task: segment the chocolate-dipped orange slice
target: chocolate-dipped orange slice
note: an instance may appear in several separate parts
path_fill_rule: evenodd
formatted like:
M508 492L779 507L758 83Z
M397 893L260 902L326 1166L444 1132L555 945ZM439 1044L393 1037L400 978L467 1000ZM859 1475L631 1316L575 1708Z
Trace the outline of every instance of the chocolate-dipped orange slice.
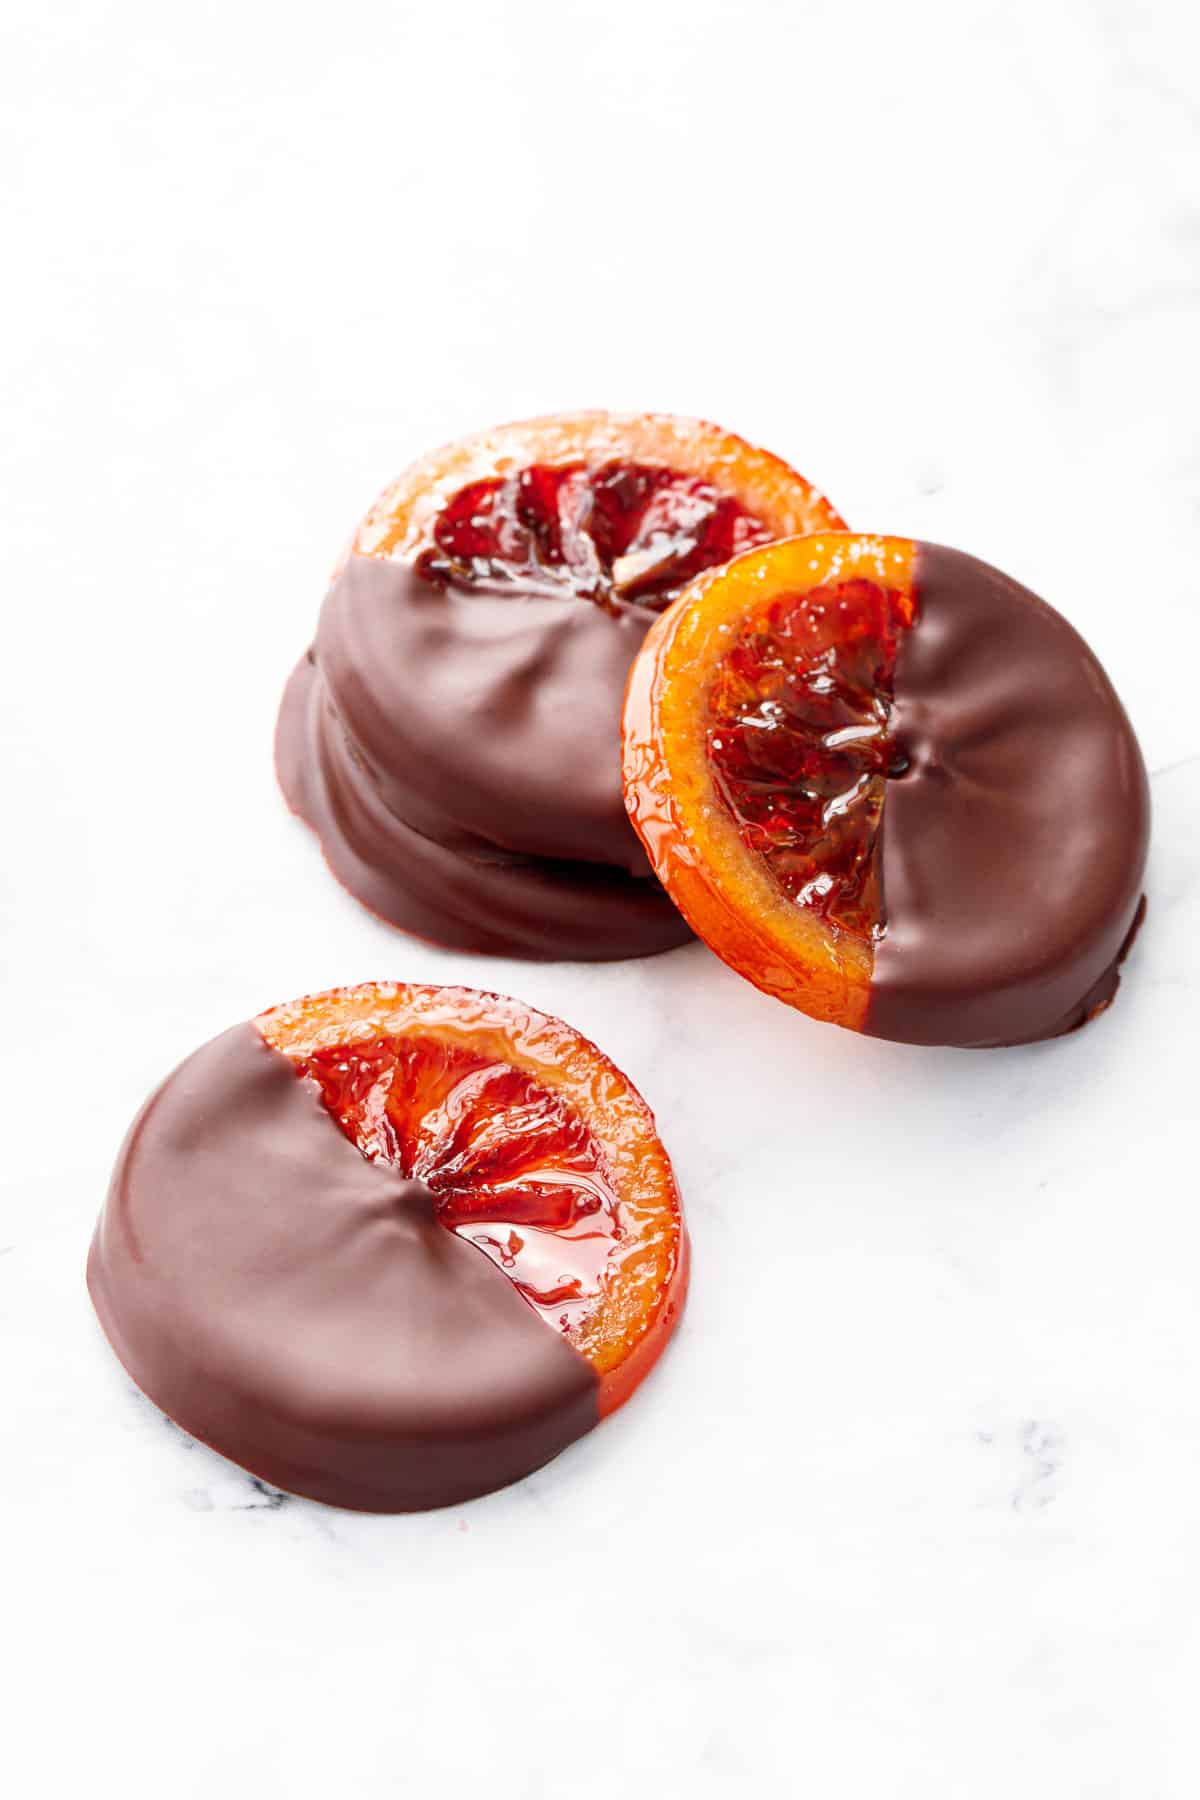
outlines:
M188 1058L145 1105L123 1147L89 1257L88 1284L103 1327L135 1382L183 1428L269 1482L296 1493L358 1510L403 1511L456 1503L509 1483L537 1468L626 1400L660 1354L684 1304L689 1254L675 1178L645 1102L606 1057L567 1025L509 999L462 988L369 984L310 997L233 1028Z
M655 871L697 933L755 985L818 1018L900 1042L993 1046L1059 1035L1108 1005L1138 917L1149 828L1145 765L1128 719L1096 658L1072 627L1046 603L989 565L956 551L903 539L833 532L756 548L695 582L651 631L631 673L624 718L626 803Z
M453 444L412 467L382 496L361 525L325 599L314 645L290 679L277 728L277 768L288 804L316 830L327 860L346 887L379 916L433 942L464 949L536 958L610 959L661 951L686 939L687 927L654 878L624 810L620 772L620 711L629 664L652 620L697 573L767 539L840 525L831 507L788 465L708 423L663 416L587 412L506 426Z

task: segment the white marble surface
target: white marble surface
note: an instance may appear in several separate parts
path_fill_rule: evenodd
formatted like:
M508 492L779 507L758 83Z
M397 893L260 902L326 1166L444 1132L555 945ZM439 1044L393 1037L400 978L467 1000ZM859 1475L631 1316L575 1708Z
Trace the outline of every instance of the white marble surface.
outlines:
M719 0L194 7L9 1L0 24L0 155L15 181L0 299L3 670L3 1195L0 1199L0 1789L13 1796L232 1797L865 1795L875 1800L1192 1800L1200 1786L1200 1228L1194 1171L1200 510L1200 44L1191 3L721 4ZM982 553L1047 595L1094 640L1144 737L1157 807L1148 922L1115 1010L1077 1039L999 1054L930 1053L852 1040L761 999L699 948L627 966L529 968L437 953L387 933L339 893L275 794L268 755L275 695L314 618L327 566L366 500L410 455L473 425L581 402L708 413L793 458L860 527L930 536ZM96 1332L81 1282L86 1241L124 1125L155 1078L224 1025L298 992L373 976L463 979L517 991L593 1034L646 1089L680 1169L695 1244L693 1302L672 1353L632 1406L525 1485L468 1507L418 1519L361 1519L273 1496L168 1425L130 1386Z

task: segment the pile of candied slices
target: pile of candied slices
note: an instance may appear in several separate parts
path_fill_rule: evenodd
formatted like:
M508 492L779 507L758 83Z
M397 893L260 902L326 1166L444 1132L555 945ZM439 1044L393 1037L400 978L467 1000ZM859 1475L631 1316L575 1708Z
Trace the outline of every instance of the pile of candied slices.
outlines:
M462 439L410 468L370 509L333 577L312 644L290 678L279 713L275 750L281 787L345 888L380 918L441 947L527 959L601 961L659 953L697 936L754 985L817 1019L899 1042L983 1048L1069 1033L1108 1006L1141 915L1149 804L1143 759L1121 704L1088 646L1057 611L985 562L937 545L850 532L828 502L788 464L707 423L592 412L530 421ZM126 1138L91 1250L88 1283L105 1332L138 1385L186 1430L276 1486L347 1508L400 1512L460 1502L512 1482L542 1465L628 1398L659 1357L685 1302L690 1254L673 1170L644 1099L598 1048L555 1017L471 987L372 983L307 997L234 1027L185 1060L145 1105Z

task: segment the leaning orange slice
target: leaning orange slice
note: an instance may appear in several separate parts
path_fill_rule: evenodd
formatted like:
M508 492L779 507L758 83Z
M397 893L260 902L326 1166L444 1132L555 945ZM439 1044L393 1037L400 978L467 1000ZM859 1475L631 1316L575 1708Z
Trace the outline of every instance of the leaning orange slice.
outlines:
M1130 724L1097 659L1059 613L998 570L960 552L898 538L828 532L757 547L696 579L649 633L631 671L623 719L626 806L657 875L698 935L757 986L817 1018L901 1041L981 1046L1059 1035L1108 1005L1138 915L1149 819L1145 770Z

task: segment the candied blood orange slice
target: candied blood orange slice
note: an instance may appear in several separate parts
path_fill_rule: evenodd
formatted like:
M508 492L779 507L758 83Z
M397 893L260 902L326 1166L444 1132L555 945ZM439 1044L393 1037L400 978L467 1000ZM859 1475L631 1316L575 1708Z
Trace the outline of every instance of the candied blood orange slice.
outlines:
M895 538L830 532L757 547L692 583L674 608L653 625L630 675L624 718L626 805L655 870L691 925L722 957L760 987L817 1017L897 1041L978 1047L1030 1041L1071 1031L1109 1004L1138 918L1148 830L1147 780L1137 740L1117 697L1091 650L1055 609L997 569L957 550Z
M828 502L785 462L704 421L654 414L628 415L596 411L547 417L496 428L459 441L415 464L382 495L355 535L353 553L409 561L428 580L489 593L572 594L610 608L621 602L660 612L693 577L756 544L797 533L840 528L841 521Z
M649 1109L632 1085L596 1047L561 1021L507 998L466 988L381 983L334 990L267 1011L254 1021L265 1040L319 1087L325 1107L366 1159L392 1165L433 1192L441 1225L474 1244L505 1272L526 1301L590 1363L598 1379L601 1416L621 1404L653 1365L680 1314L687 1286L688 1246L675 1179Z
M839 525L833 509L788 465L709 423L665 416L584 412L505 426L453 443L406 470L371 509L332 580L314 642L287 685L276 733L277 772L289 806L315 830L333 872L373 913L432 942L493 954L596 960L653 954L687 941L688 927L652 875L625 811L620 770L620 713L630 663L654 619L696 575L766 540Z
M625 784L629 813L657 873L693 927L721 956L758 985L815 1016L854 1027L863 1025L881 911L876 846L885 786L898 758L888 730L897 636L912 619L912 546L902 541L838 534L803 537L753 551L692 584L678 606L654 626L631 673L625 712Z

